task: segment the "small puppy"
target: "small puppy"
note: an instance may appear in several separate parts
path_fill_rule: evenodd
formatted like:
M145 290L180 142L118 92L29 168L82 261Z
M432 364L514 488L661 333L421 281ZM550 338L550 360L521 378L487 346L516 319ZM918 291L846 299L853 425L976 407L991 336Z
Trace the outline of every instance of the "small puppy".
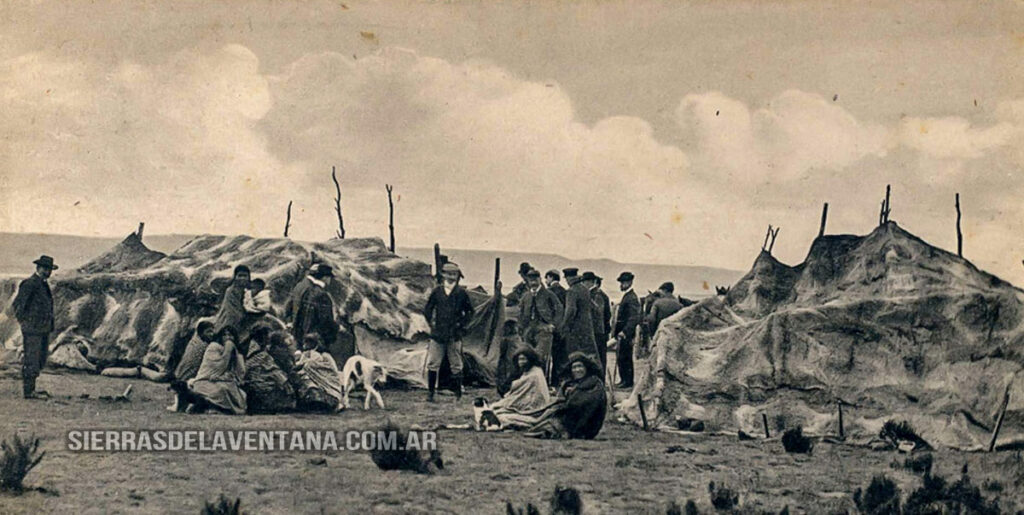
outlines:
M380 363L366 357L356 355L349 358L345 364L341 376L344 387L344 396L343 403L346 409L350 407L349 398L350 393L361 383L367 393L364 403L364 410L370 409L371 399L375 399L381 409L385 407L381 395L375 388L375 384L385 384L387 380L386 370Z
M474 408L473 406L475 427L476 431L497 431L501 430L501 424L496 415L489 405L483 397L477 397L474 401Z

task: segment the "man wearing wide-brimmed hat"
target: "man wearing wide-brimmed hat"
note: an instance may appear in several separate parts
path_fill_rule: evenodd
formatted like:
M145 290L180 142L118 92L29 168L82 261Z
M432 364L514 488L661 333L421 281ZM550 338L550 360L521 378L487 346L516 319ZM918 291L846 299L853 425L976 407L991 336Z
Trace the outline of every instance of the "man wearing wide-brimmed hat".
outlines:
M43 255L34 262L36 269L34 274L20 283L17 294L11 306L21 328L23 339L23 365L22 369L23 385L23 395L25 399L49 397L47 393L41 390L37 392L35 388L36 380L47 361L49 338L54 329L54 317L52 293L47 281L53 271L59 269L51 256Z
M428 401L433 402L438 379L438 374L446 356L452 373L453 389L457 399L461 399L463 362L462 355L462 340L471 321L474 313L473 305L468 294L458 281L464 276L457 264L450 262L443 264L441 273L443 280L442 284L434 288L429 297L423 313L431 328L431 339L428 344L426 363L428 390Z
M311 267L306 278L299 282L292 291L286 305L285 310L295 341L301 342L307 334L317 334L328 349L334 350L340 327L335 315L334 304L326 289L333 277L333 271L330 265L319 263ZM332 357L341 358L336 351L331 353Z

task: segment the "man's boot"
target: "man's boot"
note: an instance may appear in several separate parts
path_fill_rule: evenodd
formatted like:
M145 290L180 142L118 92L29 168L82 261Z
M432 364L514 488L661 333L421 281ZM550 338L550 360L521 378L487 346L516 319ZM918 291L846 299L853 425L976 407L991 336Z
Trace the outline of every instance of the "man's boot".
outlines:
M427 377L428 389L428 395L427 402L434 402L435 389L437 380L438 373L435 371L428 371Z
M28 399L34 398L35 382L35 377L23 377L23 398Z
M453 382L453 388L456 402L460 400L462 396L462 385L463 377L461 373L457 374L454 374L452 378Z

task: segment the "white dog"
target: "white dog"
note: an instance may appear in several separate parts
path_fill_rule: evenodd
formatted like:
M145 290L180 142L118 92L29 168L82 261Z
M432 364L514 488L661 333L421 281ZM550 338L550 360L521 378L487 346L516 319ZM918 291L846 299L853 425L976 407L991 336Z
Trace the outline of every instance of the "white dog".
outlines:
M369 410L371 399L375 399L381 408L384 409L384 403L380 394L375 388L375 384L385 384L387 380L386 370L380 363L366 357L356 355L351 357L346 361L341 376L344 387L344 398L343 403L346 408L350 407L349 394L361 383L367 392L364 404L364 410Z

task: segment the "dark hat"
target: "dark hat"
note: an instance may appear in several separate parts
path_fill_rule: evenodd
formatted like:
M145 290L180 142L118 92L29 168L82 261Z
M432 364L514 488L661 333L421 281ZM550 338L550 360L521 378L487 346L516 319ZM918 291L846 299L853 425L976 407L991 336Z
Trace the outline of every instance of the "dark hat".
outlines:
M245 265L239 265L234 268L232 275L233 276L237 275L242 272L249 273L251 276L251 271L249 267Z
M661 285L658 289L664 291L668 293L673 293L674 291L674 284L671 282L666 282Z
M59 268L54 262L53 258L47 255L43 255L32 263L52 270L56 270Z
M618 276L617 281L620 282L630 281L634 280L634 276L631 272L627 271L623 272Z
M594 272L590 271L587 271L582 274L582 280L585 281L592 280L597 281L601 279L601 277L597 276Z
M568 278L575 277L578 275L578 268L572 267L568 268L564 268L563 271L564 276L568 279Z
M326 264L317 264L312 267L310 275L316 278L327 277L333 277L333 271L331 266Z
M532 266L527 262L522 262L519 266L518 273L521 274L527 274L532 268Z
M558 281L561 277L560 273L558 270L552 269L545 273L545 277L549 277L547 276L554 277Z
M529 278L540 278L540 273L538 270L531 268L530 270L526 272L526 276Z

